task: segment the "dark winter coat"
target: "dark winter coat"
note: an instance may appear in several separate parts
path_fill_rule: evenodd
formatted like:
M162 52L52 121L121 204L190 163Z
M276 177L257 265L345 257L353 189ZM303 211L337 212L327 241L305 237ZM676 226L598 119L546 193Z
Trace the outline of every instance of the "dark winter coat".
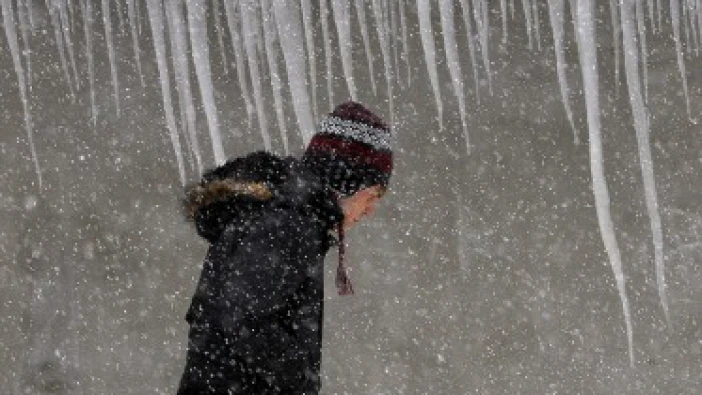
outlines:
M188 209L195 222L199 234L208 240L211 244L203 265L201 276L186 318L190 325L187 359L178 394L317 394L320 388L321 336L323 301L324 256L336 240L331 233L344 217L332 193L294 159L281 159L266 153L257 153L227 163L205 175L202 182L190 191Z

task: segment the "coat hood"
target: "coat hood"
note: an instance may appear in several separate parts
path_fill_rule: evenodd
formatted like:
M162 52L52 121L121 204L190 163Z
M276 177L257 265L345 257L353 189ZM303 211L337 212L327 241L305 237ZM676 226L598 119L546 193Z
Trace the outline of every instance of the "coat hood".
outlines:
M263 151L259 151L240 158L233 159L222 165L205 173L199 183L187 187L183 207L186 218L194 222L199 235L212 243L216 242L222 232L229 223L237 222L244 226L257 220L264 210L279 208L295 209L316 216L331 228L341 223L343 219L343 213L332 190L322 184L320 180L297 159L290 157L279 157Z

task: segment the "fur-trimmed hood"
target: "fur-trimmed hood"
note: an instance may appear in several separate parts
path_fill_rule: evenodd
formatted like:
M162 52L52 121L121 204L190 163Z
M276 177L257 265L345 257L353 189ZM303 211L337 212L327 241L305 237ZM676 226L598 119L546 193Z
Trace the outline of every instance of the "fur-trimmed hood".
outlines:
M194 222L199 235L212 243L216 241L226 226L235 221L244 227L256 220L267 209L293 208L318 217L322 221L328 222L329 228L337 225L343 220L343 213L333 192L328 188L321 184L320 180L299 161L291 157L282 158L263 151L259 151L240 158L233 159L222 165L205 173L199 183L187 187L183 207L186 218Z

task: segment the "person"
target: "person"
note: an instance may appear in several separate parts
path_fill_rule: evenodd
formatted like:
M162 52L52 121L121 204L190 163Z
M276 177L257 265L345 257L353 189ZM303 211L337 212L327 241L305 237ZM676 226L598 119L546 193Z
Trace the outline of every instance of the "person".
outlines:
M205 173L199 183L186 189L185 208L187 217L194 221L198 234L211 243L186 318L190 326L185 367L177 394L317 394L321 386L320 378L322 335L324 257L332 246L338 246L339 250L336 284L341 295L354 293L344 262L344 231L373 211L387 189L393 166L390 129L382 119L358 102L346 102L337 106L320 123L301 159L279 157L266 152L257 152L238 158Z

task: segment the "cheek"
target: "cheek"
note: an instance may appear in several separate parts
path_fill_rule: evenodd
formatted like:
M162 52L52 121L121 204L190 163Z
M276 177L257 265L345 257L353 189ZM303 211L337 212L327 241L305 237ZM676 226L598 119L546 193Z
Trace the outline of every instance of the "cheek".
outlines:
M355 204L350 207L350 208L347 213L347 216L351 219L356 219L360 216L363 211L363 205L359 204Z
M359 217L361 216L367 211L368 207L367 205L358 205L355 210L354 210L357 217Z

